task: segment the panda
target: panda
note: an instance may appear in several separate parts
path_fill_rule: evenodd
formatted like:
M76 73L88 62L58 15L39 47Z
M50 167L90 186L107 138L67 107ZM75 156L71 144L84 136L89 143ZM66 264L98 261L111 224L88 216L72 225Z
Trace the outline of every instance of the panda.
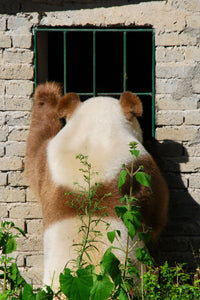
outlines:
M141 116L143 111L142 104L139 98L131 92L123 92L118 100L111 97L94 97L82 102L76 93L68 93L63 96L60 84L53 82L48 82L38 86L35 92L33 104L31 124L27 140L25 166L29 184L35 194L41 202L44 228L44 284L53 285L55 289L59 287L59 275L63 270L67 262L77 257L73 244L80 244L81 238L78 233L81 222L76 209L69 203L73 201L73 193L76 189L75 182L84 187L86 183L80 173L80 161L75 158L80 153L88 156L88 160L95 171L94 178L91 178L91 186L97 182L102 184L97 190L97 195L101 198L104 194L111 193L105 200L105 211L108 216L104 216L105 223L109 222L112 229L122 230L121 244L126 245L127 231L121 220L115 215L114 207L120 204L121 197L128 192L128 183L123 186L121 192L118 191L118 179L123 164L130 167L132 157L129 150L129 142L136 142L139 155L134 161L134 168L137 169L140 165L144 165L144 171L151 176L151 189L134 182L133 196L138 200L141 211L142 221L145 226L151 227L151 239L156 240L167 221L168 197L168 189L159 169L152 157L143 146L142 132L137 117ZM106 235L106 229L104 225L99 224L98 230L102 232L102 239L97 246L100 252L94 251L90 254L95 265L99 264L103 254L109 245ZM123 255L119 253L119 259L123 261ZM63 127L61 120L67 120Z

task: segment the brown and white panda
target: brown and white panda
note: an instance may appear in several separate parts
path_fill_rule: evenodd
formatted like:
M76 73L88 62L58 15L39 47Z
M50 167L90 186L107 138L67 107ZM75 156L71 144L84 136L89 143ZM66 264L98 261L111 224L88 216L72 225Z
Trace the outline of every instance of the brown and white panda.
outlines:
M118 191L118 180L122 164L130 165L132 157L129 151L129 142L138 142L137 148L140 152L139 156L134 163L134 169L143 164L144 171L151 176L151 190L134 182L134 195L140 202L143 223L152 228L152 239L156 239L166 222L168 202L168 190L165 182L155 162L142 145L142 131L136 117L142 115L142 105L140 99L130 92L123 92L119 100L109 97L95 97L82 102L77 94L71 93L62 96L60 86L55 83L47 83L38 86L35 93L32 114L32 120L27 142L26 157L26 171L30 186L41 201L44 227L44 284L51 285L53 279L53 288L59 287L59 275L67 262L77 256L75 249L72 245L81 241L78 232L80 225L80 220L75 209L68 205L66 201L72 201L72 194L65 195L66 191L73 191L75 187L74 182L79 182L83 187L85 183L79 170L81 162L75 158L77 154L87 155L92 167L98 174L93 178L93 182L101 182L103 186L98 189L97 193L100 198L106 193L113 193L110 197L106 198L106 211L108 215L104 220L111 222L111 229L118 229L122 231L122 244L126 242L126 229L119 218L114 214L114 207L120 204L121 195L129 191L127 183L123 188L121 194ZM104 252L108 246L105 226L98 225L103 233L102 242L97 245L100 251L92 253L93 262L98 264ZM63 129L60 120L61 118L65 118L67 122Z

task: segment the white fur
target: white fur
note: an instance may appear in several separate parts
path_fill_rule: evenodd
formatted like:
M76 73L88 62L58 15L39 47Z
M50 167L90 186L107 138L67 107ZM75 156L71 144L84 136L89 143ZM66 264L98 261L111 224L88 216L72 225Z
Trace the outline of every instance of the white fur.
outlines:
M78 216L73 218L69 218L59 222L53 224L46 229L44 233L44 276L43 283L52 286L54 289L59 287L59 275L63 270L67 262L77 257L76 246L71 246L75 243L81 243L81 235L78 231L81 224L82 224ZM95 265L98 265L106 250L111 245L106 236L106 227L104 223L99 223L96 229L101 231L102 237L98 237L99 243L95 243L95 245L99 251L94 250L89 252L92 259L92 263ZM126 245L127 234L127 230L123 223L120 219L112 219L104 218L105 222L109 222L111 225L108 231L116 230L120 230L122 234L120 241L122 245ZM122 263L124 263L124 253L118 250L112 250L115 254ZM117 241L113 245L119 248L119 244ZM137 247L144 244L141 242L137 243ZM70 263L66 266L71 268L73 264ZM137 240L137 236L134 241L131 241L132 245ZM134 259L134 254L132 254L132 259ZM87 257L83 257L88 260Z
M91 98L84 102L77 108L67 124L50 142L47 150L49 167L53 180L57 185L61 185L66 187L74 188L74 181L84 186L84 182L79 170L81 166L79 161L74 157L78 154L88 155L88 160L91 164L94 171L100 174L93 179L93 182L108 182L115 178L119 172L123 163L129 163L131 159L128 144L133 141L138 143L137 149L140 150L140 155L146 154L146 151L142 145L142 132L139 124L136 118L131 122L127 121L118 100L110 97L98 97Z

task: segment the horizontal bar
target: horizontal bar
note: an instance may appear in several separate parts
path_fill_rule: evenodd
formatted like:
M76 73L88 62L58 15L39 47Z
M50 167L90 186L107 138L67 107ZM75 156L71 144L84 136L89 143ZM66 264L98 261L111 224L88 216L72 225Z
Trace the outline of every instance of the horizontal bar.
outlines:
M154 29L148 28L137 28L139 29L133 28L112 28L35 28L34 30L35 32L39 31L43 31L50 32L48 31L67 32L102 32L106 32L104 31L111 32L150 32L154 31Z
M111 96L120 95L124 92L122 91L123 92L118 92L112 93L114 92L110 93L106 93L102 92L103 93L99 92L101 93L96 93L97 96ZM152 93L140 93L132 92L135 94L139 96L152 96ZM77 92L78 95L83 96L93 96L93 93L92 92L88 93L81 93Z

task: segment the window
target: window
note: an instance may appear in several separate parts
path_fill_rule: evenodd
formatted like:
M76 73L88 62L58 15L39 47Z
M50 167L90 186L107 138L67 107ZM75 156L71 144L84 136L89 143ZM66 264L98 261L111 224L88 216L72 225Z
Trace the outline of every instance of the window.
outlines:
M39 28L35 30L35 84L47 81L54 80L63 83L64 93L69 92L75 92L79 94L82 100L93 96L108 95L119 98L123 91L128 90L137 94L143 102L144 114L139 120L143 129L144 135L144 139L148 139L154 135L154 33L153 29L147 28L139 29L123 28Z

